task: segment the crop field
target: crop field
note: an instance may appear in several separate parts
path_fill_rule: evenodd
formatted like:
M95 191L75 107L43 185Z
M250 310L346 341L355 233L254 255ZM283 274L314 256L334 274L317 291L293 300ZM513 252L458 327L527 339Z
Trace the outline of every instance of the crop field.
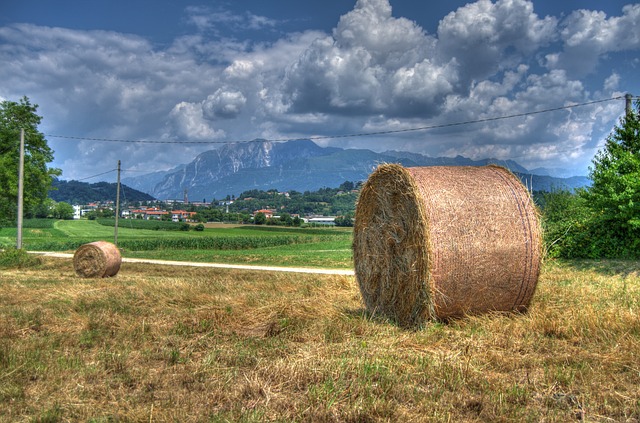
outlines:
M124 257L165 259L185 261L218 262L237 264L347 268L352 268L351 247L351 230L330 227L322 228L293 228L247 225L220 225L200 231L188 231L157 229L141 229L138 221L122 220L118 229L118 245ZM87 220L71 221L36 220L27 222L23 231L23 247L30 251L60 251L73 252L83 244L100 240L114 242L114 227ZM16 228L0 228L0 247L15 246ZM172 222L143 222L163 228L163 224L172 224ZM181 224L173 224L176 228Z
M640 420L640 263L633 261L546 261L529 311L524 314L494 314L467 317L445 323L432 323L410 331L365 311L355 277L169 266L125 262L115 278L83 279L76 276L71 259L38 256L29 266L7 265L0 268L0 421L64 422L69 421L299 422L494 421L554 421L635 422ZM276 260L308 253L317 260L304 266L350 267L350 233L323 229L302 231L264 227L254 234L263 237L288 235L314 238L308 242L235 250L146 250L136 254L165 254L174 261L182 253L201 255L202 260L234 258L243 263L264 260L283 266L288 263ZM59 224L50 228L38 228L42 237L56 238L54 230L70 234L72 229ZM161 237L210 237L217 232L157 234ZM88 224L84 229L94 236L100 228ZM218 235L232 238L237 228ZM77 228L78 239L88 235ZM0 236L11 236L2 228Z

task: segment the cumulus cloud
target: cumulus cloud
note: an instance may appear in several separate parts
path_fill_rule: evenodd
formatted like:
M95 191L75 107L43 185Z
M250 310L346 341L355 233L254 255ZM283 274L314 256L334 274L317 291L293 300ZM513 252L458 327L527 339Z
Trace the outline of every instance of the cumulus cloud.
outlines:
M323 35L315 30L302 33L292 34L271 44L255 46L251 51L237 50L232 61L215 73L216 79L214 83L216 88L210 91L203 91L204 98L182 103L189 104L189 110L202 115L210 124L214 121L219 131L223 130L228 138L243 139L274 137L281 138L283 132L273 131L277 124L286 123L289 118L286 114L286 107L283 103L280 87L286 64L293 62L313 40Z
M230 65L226 68L223 73L225 77L231 80L237 80L242 81L247 79L251 77L256 74L257 69L263 64L259 62L255 63L250 60L237 59Z
M614 72L607 78L606 79L604 83L604 87L605 91L610 92L617 90L620 83L621 79L620 75Z
M543 74L528 74L529 68L522 64L515 70L504 73L502 81L483 81L471 85L468 95L449 96L445 114L449 120L464 118L481 122L463 128L464 136L454 140L442 149L445 155L450 155L454 152L474 158L482 158L484 154L501 159L514 159L527 161L540 156L534 153L537 149L541 151L554 150L560 155L561 151L585 144L583 139L572 139L568 130L562 130L558 128L571 128L566 124L569 119L573 124L580 120L580 134L589 134L593 126L592 117L582 111L573 112L569 110L553 113L534 113L559 106L583 103L587 97L585 88L580 81L570 79L564 71L558 70ZM523 115L515 118L503 119L498 118L515 115ZM456 127L453 132L461 130Z
M221 8L187 7L184 18L195 32L179 36L168 47L158 47L142 37L106 31L85 31L17 24L0 27L0 98L16 99L25 94L41 105L45 131L103 138L212 141L263 138L287 138L410 129L521 114L618 95L625 78L617 70L593 77L598 64L609 54L623 51L637 53L640 48L640 4L625 6L618 17L587 10L576 11L564 18L538 15L531 0L481 0L467 4L443 17L433 35L425 31L416 21L394 15L391 0L358 0L353 9L338 19L331 33L314 30L285 34L274 40L257 42L240 36L253 29L277 29L278 21L248 13L235 14ZM570 164L590 161L603 132L607 132L623 108L612 102L556 112L384 136L323 141L346 147L365 147L379 150L403 148L432 155L465 155L475 158L492 157L521 160L526 166L550 160ZM94 170L95 156L111 158L120 153L143 167L150 162L165 168L190 160L198 153L214 145L183 147L168 154L165 146L85 142L77 144L56 142L54 146L68 168L64 177L81 177ZM587 86L583 76L589 72L599 87Z
M235 90L227 90L219 89L213 94L208 96L202 105L203 115L206 119L212 120L223 119L231 119L236 117L239 115L247 101L242 92Z
M393 18L391 6L387 0L359 0L352 11L341 17L332 37L325 37L315 41L288 70L284 84L285 100L289 102L292 112L303 113L315 111L338 114L359 115L382 113L393 115L408 113L407 101L414 103L413 110L422 105L421 114L434 113L437 108L438 100L452 90L452 81L455 82L456 70L451 61L442 63L434 61L436 40L427 34L414 22L404 18Z
M0 28L0 37L8 43L1 53L4 65L0 71L0 75L7 85L27 91L36 91L39 96L47 97L48 117L74 119L76 131L80 133L103 133L112 125L131 125L131 135L147 130L156 124L158 114L169 112L173 106L172 102L174 98L191 96L208 83L200 81L202 73L207 73L208 66L199 64L190 56L177 56L155 51L147 41L139 37L103 31L80 31L24 25Z
M446 16L441 22L438 28L438 54L445 59L455 58L459 66L462 82L466 84L473 80L483 79L502 69L519 65L526 57L554 40L557 36L557 19L552 17L539 18L534 11L532 2L523 0L499 0L494 3L489 0L481 0L462 7Z
M602 11L578 10L571 13L562 23L562 28L560 32L564 47L562 52L552 53L547 56L549 68L560 68L565 69L579 77L594 71L601 58L608 53L626 50L640 50L640 4L623 6L622 15L609 17Z
M284 84L285 100L289 102L292 112L306 113L316 111L334 114L366 115L383 113L391 117L433 117L441 113L447 96L468 93L471 84L516 68L524 62L531 61L533 54L558 38L556 17L541 18L534 12L532 2L523 0L500 0L495 3L483 0L464 6L444 17L437 30L437 37L428 34L414 22L407 19L393 17L390 3L386 0L359 0L354 9L341 18L331 37L317 39L288 70Z
M170 115L174 123L173 127L177 136L189 140L205 140L218 138L224 136L224 131L216 130L212 128L205 120L203 108L191 103L184 102L180 102L171 110Z
M177 99L199 98L201 90L210 91L214 86L214 79L203 80L201 75L212 74L213 67L199 62L191 54L179 54L155 50L151 43L141 37L106 31L80 31L23 24L0 27L0 63L0 77L3 93L9 98L16 99L25 95L40 106L39 113L44 117L41 130L45 133L102 138L131 139L160 139L165 137L165 122L171 122L178 126L168 134L185 134L186 122L171 114ZM95 166L96 157L104 158L124 146L103 142L79 143L52 138L51 143L57 158L74 157L75 166L63 166L63 177L81 178L96 171ZM140 155L128 151L127 158L150 162L164 162L164 151L158 148L153 150L143 144L133 147ZM85 152L93 154L93 160L85 159ZM176 157L189 160L188 156L177 153ZM203 130L193 132L202 136Z

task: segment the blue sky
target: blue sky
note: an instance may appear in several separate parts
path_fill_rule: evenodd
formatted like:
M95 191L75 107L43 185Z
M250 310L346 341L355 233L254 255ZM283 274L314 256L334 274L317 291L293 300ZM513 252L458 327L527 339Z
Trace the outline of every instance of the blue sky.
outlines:
M405 150L436 156L512 159L531 169L540 167L569 169L571 174L586 174L591 160L624 111L624 100L597 102L629 94L640 95L640 4L623 1L499 1L332 0L142 1L22 0L0 2L0 99L16 101L25 95L38 104L43 120L40 128L55 151L53 166L63 169L63 179L81 179L113 169L119 159L124 169L140 172L170 169L226 142L262 138L275 140L318 137L317 144L376 150ZM479 120L484 122L414 131L405 130ZM526 116L530 112L586 103L593 104ZM340 134L399 132L342 139ZM110 142L102 139L160 141L164 143ZM499 120L492 118L512 115L524 116Z

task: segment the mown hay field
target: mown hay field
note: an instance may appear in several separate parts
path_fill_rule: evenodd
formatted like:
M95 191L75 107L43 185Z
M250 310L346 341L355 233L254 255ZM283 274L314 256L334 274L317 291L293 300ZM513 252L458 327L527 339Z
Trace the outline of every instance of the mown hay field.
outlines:
M528 314L496 314L462 318L446 323L429 323L417 330L407 330L366 312L354 277L175 267L124 262L115 278L87 279L77 277L70 259L44 258L40 266L20 269L0 269L0 421L245 421L347 421L636 421L640 420L640 264L636 262L547 262L544 266Z

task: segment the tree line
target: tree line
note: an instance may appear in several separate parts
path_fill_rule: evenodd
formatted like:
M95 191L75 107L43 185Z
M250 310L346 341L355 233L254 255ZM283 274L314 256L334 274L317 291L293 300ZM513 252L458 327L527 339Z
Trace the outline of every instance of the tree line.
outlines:
M592 182L591 187L579 189L574 192L560 191L542 194L540 201L548 254L553 257L576 258L640 258L640 100L637 100L633 108L621 119L607 138L604 146L593 159L589 175Z

